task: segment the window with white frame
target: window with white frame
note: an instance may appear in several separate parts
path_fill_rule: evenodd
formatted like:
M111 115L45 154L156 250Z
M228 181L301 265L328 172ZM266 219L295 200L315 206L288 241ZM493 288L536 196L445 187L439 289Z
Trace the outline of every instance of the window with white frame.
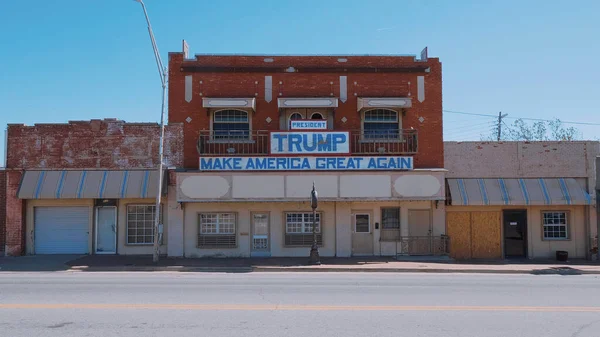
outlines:
M248 111L228 109L229 110L220 110L213 113L212 129L213 131L213 139L217 140L222 139L244 140L250 138L250 123Z
M562 211L551 212L542 212L543 230L543 236L544 240L564 240L568 239L568 212Z
M203 248L233 248L237 246L236 237L236 222L237 218L235 213L199 213L198 234L198 247Z
M155 205L127 205L127 244L153 244L154 240L154 227Z
M313 242L313 220L316 221L315 231L317 235L317 244L322 246L321 219L321 214L317 212L314 218L312 212L296 212L294 213L285 213L285 242L286 246L310 246Z
M371 139L384 140L389 139L396 140L400 138L400 131L401 125L398 112L386 109L375 109L371 110L364 111L363 122L363 139Z

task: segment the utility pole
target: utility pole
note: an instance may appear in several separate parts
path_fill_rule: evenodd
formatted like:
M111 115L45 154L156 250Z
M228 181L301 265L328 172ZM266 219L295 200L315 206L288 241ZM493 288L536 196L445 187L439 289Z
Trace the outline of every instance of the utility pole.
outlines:
M502 119L508 115L509 114L502 114L502 112L499 112L498 117L497 135L497 140L498 142L501 141L501 133Z
M148 26L148 30L150 37L159 74L161 79L162 89L162 102L160 124L159 144L158 173L158 181L154 220L153 253L153 262L158 262L159 258L159 253L160 243L159 239L162 232L162 226L160 225L161 213L161 199L163 175L163 156L164 129L165 103L167 91L167 70L163 65L150 23L146 8L142 0L133 0L141 4L145 17Z

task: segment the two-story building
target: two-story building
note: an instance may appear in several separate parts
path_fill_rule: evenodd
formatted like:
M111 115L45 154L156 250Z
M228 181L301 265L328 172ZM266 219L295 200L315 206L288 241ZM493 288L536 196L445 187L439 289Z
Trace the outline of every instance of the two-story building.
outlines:
M445 182L442 131L442 66L437 58L427 58L425 51L420 59L410 56L303 56L197 55L189 60L183 53L170 53L169 58L169 123L183 123L183 166L171 175L174 185L169 188L169 198L174 198L181 207L168 210L168 255L192 257L219 256L306 256L311 245L313 218L308 200L314 182L320 199L316 220L321 256L444 254L447 250L445 232Z

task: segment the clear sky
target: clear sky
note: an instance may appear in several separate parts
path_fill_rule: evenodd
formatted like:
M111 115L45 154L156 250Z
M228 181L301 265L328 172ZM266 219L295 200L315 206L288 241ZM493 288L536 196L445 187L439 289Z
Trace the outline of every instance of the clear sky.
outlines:
M439 57L443 64L444 110L495 115L500 111L508 114L507 124L517 117L550 119L597 124L577 126L585 139L598 139L600 135L600 69L597 58L600 54L600 0L581 0L571 4L556 0L488 0L484 1L450 0L317 0L287 1L281 0L241 1L223 0L145 0L164 63L169 51L181 51L181 39L187 39L192 53L313 54L417 54L427 45L430 56ZM161 88L141 7L133 0L38 0L18 1L0 0L0 123L54 123L112 117L130 121L159 121ZM478 140L492 128L493 118L444 112L445 140ZM0 154L4 157L4 140L2 136Z

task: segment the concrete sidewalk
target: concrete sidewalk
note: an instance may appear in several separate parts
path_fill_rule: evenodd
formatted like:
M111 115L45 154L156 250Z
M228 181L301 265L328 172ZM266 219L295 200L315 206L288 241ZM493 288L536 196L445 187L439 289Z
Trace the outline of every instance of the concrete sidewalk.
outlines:
M554 261L521 260L517 261L471 261L467 262L447 261L399 261L390 257L348 258L321 258L322 264L318 266L307 266L307 258L161 258L158 264L153 264L151 256L114 256L89 255L85 256L29 256L13 258L8 257L0 258L0 271L48 271L91 272L146 271L171 272L223 272L236 273L259 272L390 272L471 273L530 274L542 275L547 274L572 275L591 274L600 274L600 263L582 260L578 260L561 263Z

